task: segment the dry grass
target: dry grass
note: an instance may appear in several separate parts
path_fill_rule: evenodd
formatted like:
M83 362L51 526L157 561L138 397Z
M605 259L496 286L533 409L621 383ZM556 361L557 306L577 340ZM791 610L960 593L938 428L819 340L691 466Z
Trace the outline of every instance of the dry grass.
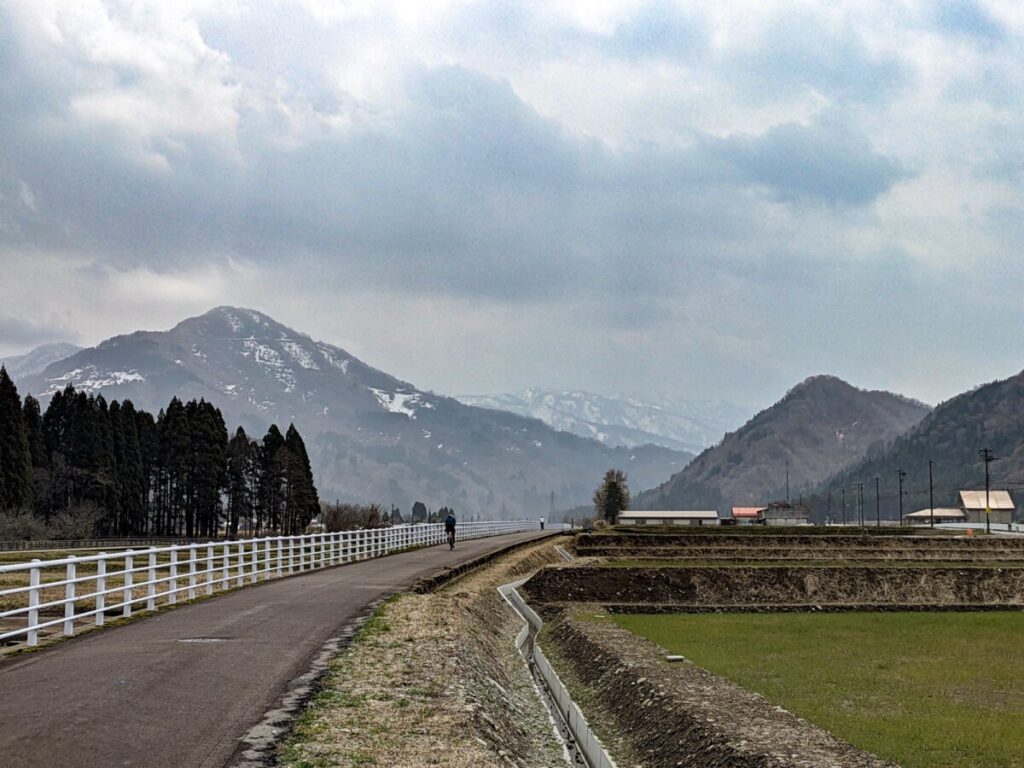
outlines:
M334 660L322 690L302 717L281 753L281 764L287 768L315 768L360 766L477 768L512 765L534 768L565 766L563 754L513 642L520 623L495 590L498 586L558 557L549 542L516 552L436 593L425 595L404 594L382 606L343 655Z

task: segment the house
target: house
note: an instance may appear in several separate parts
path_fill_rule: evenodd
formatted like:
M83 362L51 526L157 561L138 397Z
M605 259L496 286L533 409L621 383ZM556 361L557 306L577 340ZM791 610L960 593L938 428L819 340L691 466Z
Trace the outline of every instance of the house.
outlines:
M715 526L719 525L718 512L713 511L624 511L618 517L618 525L668 525Z
M810 512L804 505L789 502L777 501L769 504L763 511L765 524L771 526L794 526L810 524Z
M986 490L960 490L959 495L959 507L966 514L968 522L981 523L986 522ZM988 495L988 503L991 511L990 522L1006 524L1012 522L1015 510L1015 506L1009 492L1005 490L989 490Z
M736 525L765 525L764 507L732 507L732 515Z
M967 516L965 512L958 508L936 508L933 510L929 508L904 515L903 521L909 525L931 525L932 521L937 524L942 523L958 523L967 521Z

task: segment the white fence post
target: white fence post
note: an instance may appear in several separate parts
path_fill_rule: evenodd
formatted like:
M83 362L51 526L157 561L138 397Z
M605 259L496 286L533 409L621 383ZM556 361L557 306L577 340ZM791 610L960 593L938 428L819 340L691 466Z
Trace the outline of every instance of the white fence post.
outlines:
M196 588L197 560L198 552L197 545L193 544L189 548L189 581L188 598L190 601L196 599Z
M38 632L36 628L38 624L38 607L40 600L40 578L41 574L39 566L33 566L30 571L30 581L27 642L29 646L36 646L38 643ZM40 563L40 559L33 559L32 563Z
M176 545L172 545L170 549L169 558L170 558L169 569L168 604L176 604L177 596L177 572L178 550Z
M105 618L104 614L105 608L106 586L106 552L100 552L98 557L102 558L97 561L97 567L95 609L96 610L94 622L95 626L103 626Z
M63 635L68 636L73 634L74 628L75 598L76 586L75 581L77 568L75 562L69 562L66 567L66 576L64 610L65 621L63 627ZM75 560L74 555L70 559Z
M271 579L272 559L272 539L268 536L266 540L265 553L265 559L264 580L267 580Z
M213 594L214 590L214 574L215 570L214 549L214 545L210 542L207 546L206 559L206 592L208 596Z
M245 574L245 561L244 542L238 542L238 569L236 577L236 586L239 587L243 586Z
M156 554L151 552L148 559L147 598L147 610L154 610L155 606L156 586L155 582L156 578Z
M130 617L132 613L133 585L133 577L134 563L133 550L129 549L126 553L124 567L123 598L122 617Z
M257 579L258 571L257 572L260 550L259 545L256 539L251 540L251 553L252 557L250 579L250 583L256 583Z
M230 567L230 543L225 543L222 548L223 554L221 588L225 591L228 587L230 580L230 575L229 571Z

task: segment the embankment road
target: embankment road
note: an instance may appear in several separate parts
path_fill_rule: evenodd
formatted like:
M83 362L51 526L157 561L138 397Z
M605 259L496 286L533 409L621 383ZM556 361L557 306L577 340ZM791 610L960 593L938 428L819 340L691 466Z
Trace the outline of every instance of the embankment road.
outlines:
M0 767L12 768L137 766L141 768L222 768L239 758L245 737L282 703L291 683L308 672L323 649L377 601L433 575L501 549L548 535L539 531L463 541L453 553L442 545L271 581L76 638L36 653L14 656L0 663Z

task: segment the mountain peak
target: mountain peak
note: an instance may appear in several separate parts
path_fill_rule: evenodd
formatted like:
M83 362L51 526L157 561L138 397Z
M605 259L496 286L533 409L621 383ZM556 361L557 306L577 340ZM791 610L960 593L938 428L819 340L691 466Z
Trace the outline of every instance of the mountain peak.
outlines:
M304 336L282 324L263 312L248 308L228 306L218 306L201 315L185 319L172 328L172 333L228 338L244 338L264 340L285 339Z

